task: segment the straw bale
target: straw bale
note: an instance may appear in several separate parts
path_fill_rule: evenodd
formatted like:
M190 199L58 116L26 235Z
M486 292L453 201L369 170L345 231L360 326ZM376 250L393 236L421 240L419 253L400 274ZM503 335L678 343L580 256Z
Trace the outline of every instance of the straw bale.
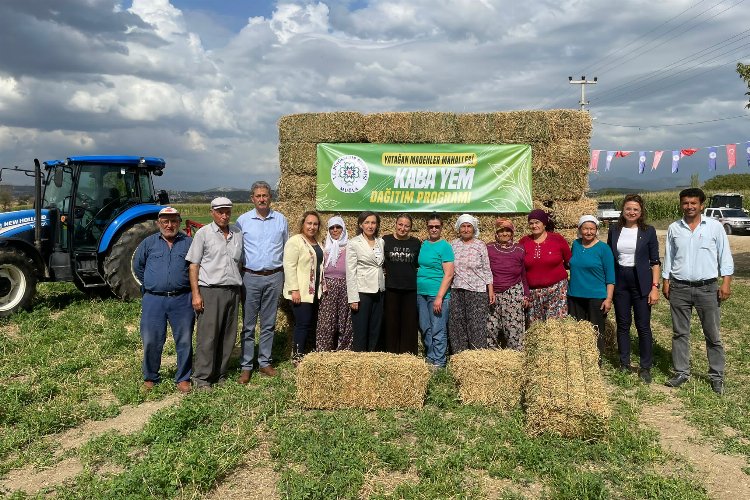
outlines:
M455 113L437 112L389 112L387 113L377 113L366 115L364 119L366 141L372 143L389 143L393 144L404 143L453 143L458 140L457 131L457 119Z
M365 142L364 129L364 119L362 114L358 112L329 112L327 113L310 113L287 115L283 117L278 121L280 142L299 142L314 143L327 142L331 143L338 142L348 143Z
M592 121L589 113L581 111L569 109L558 109L556 110L549 110L545 112L549 118L551 127L557 139L578 139L585 138L587 142L591 136L592 128Z
M597 201L594 199L584 197L576 201L557 201L553 203L552 207L554 215L556 227L561 229L564 228L577 228L579 218L583 215L596 215Z
M502 131L495 128L494 123L494 113L463 113L457 115L457 140L459 143L472 144L501 144L505 142Z
M359 408L368 409L405 408L421 408L423 405L430 373L423 359L409 354L398 355L390 353L338 351L332 352L311 353L305 356L296 371L297 400L302 407L322 409Z
M281 176L279 181L278 192L279 199L283 201L288 201L305 202L309 201L314 204L316 195L317 177L318 176L287 174Z
M449 370L457 381L459 388L459 394L464 404L473 404L496 407L503 411L509 411L519 406L521 401L523 353L513 350L481 349L483 350L467 350L452 356L449 365Z
M548 143L554 139L554 134L552 129L549 114L545 111L511 111L494 113L494 127L499 130L504 142L511 143L527 144L532 143Z
M591 437L603 434L611 413L598 364L599 354L596 345L596 332L590 323L569 318L534 323L527 332L525 341L526 351L524 370L527 378L524 394L526 413L526 430L532 435L547 432L567 437Z
M279 160L282 177L289 174L298 175L317 175L317 144L304 142L283 142L279 144Z
M610 319L608 317L605 321L604 344L604 349L605 353L610 354L617 354L618 352L617 334L616 323Z

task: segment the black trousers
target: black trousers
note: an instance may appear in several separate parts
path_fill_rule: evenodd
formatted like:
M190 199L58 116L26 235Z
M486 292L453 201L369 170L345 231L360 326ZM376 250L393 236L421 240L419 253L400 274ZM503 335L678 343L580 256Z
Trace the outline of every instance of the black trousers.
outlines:
M418 346L418 322L416 290L386 289L384 300L384 347L387 352L399 354L406 353L417 354Z
M569 315L580 321L584 320L590 322L597 330L597 347L601 357L604 351L604 340L605 322L606 316L600 308L604 299L581 298L568 296L568 311Z
M380 337L382 327L383 311L383 292L378 292L374 293L360 293L358 310L352 312L353 339L352 350L357 352L376 351Z
M614 305L617 328L617 340L621 366L630 366L631 347L630 328L634 315L638 339L640 362L640 369L651 369L653 362L653 337L650 324L651 316L651 307L648 303L648 296L642 296L634 267L624 267L618 266L614 296Z

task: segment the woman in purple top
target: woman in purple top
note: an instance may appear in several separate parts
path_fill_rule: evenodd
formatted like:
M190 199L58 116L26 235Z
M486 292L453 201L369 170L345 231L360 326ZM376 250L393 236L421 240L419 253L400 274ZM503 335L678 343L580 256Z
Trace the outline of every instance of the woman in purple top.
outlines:
M350 308L348 303L345 272L346 264L346 247L348 240L348 236L344 221L340 216L332 216L327 223L328 233L325 243L323 263L325 287L320 303L316 332L316 351L347 350L351 349L353 334Z
M513 242L515 227L509 219L497 218L495 225L495 242L487 244L488 255L493 278L493 287L496 299L494 304L490 306L490 313L487 324L487 338L488 346L492 348L503 347L522 351L525 328L524 308L528 306L529 288L527 280L524 262L525 250Z

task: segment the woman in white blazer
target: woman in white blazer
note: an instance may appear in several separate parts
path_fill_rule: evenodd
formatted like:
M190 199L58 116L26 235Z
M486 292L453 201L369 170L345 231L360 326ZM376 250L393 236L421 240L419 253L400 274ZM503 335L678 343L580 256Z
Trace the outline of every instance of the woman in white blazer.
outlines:
M318 242L320 223L320 215L314 211L306 211L302 216L298 229L299 233L288 239L285 245L283 258L284 278L283 296L291 300L295 323L293 334L293 345L292 362L296 366L304 355L307 339L310 333L315 331L319 299L322 293L323 275L323 251Z
M380 216L370 211L363 211L358 218L357 235L348 241L346 253L346 280L348 301L352 310L353 338L352 351L374 351L377 347L381 330L383 311L383 293L385 289L385 282L383 269L384 255L384 242L379 236Z

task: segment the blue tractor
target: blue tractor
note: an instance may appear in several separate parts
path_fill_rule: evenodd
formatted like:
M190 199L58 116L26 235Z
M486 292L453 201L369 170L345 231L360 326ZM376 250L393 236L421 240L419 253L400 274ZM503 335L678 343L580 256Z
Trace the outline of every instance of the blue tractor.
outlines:
M138 245L147 236L157 231L154 223L161 206L169 202L166 191L154 192L153 177L162 175L165 164L162 158L129 156L75 156L62 161L54 160L41 163L36 159L34 169L4 168L0 170L20 171L35 178L35 208L0 214L0 317L9 316L21 308L29 308L39 281L58 281L73 282L80 290L97 295L113 294L123 299L140 298L140 285L132 270L133 256Z

